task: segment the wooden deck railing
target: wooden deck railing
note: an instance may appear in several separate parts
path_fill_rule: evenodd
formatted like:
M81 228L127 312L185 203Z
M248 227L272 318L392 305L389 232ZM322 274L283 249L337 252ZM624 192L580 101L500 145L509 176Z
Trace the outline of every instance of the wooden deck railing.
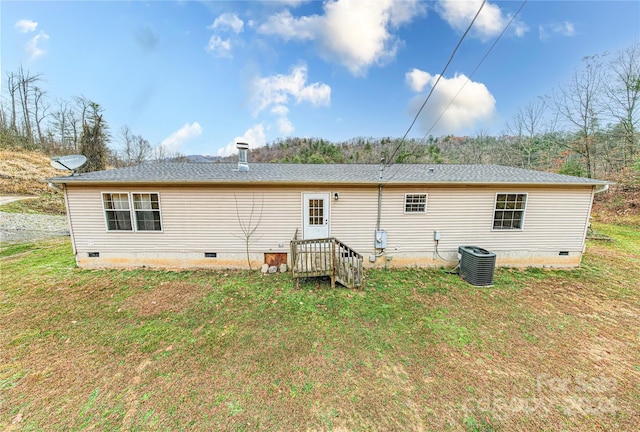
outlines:
M327 276L331 277L331 287L335 287L336 282L349 288L360 288L363 283L363 256L336 238L328 238L301 240L297 240L297 230L291 243L291 262L292 274L294 278L301 278Z

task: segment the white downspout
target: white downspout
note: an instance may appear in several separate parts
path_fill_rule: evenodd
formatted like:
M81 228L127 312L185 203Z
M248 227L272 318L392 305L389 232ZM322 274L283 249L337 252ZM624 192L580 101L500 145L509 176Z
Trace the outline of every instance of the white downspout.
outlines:
M72 223L70 215L70 211L68 198L68 194L66 184L62 184L62 190L64 194L65 204L68 224L70 235L74 257L76 261L76 264L78 264L77 250L75 240Z

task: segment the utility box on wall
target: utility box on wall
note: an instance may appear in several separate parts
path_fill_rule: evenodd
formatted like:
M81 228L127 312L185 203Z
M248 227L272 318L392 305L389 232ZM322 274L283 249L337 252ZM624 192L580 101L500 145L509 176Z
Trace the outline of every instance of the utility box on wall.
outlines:
M460 246L458 252L460 255L460 264L459 273L462 278L474 286L489 286L493 285L493 280L496 257L495 253L489 251L475 246Z
M375 235L375 248L378 249L383 249L387 247L387 232L383 230L376 230Z

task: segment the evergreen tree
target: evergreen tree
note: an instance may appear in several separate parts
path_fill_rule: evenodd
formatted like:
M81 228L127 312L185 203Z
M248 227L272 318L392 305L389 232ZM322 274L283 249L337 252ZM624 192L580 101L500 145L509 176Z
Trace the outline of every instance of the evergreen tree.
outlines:
M98 103L90 102L89 109L82 126L82 133L80 139L80 151L87 159L87 163L79 170L82 172L89 172L103 170L106 168L106 164L109 151L108 144L110 137L108 131L108 127L102 116L102 109Z

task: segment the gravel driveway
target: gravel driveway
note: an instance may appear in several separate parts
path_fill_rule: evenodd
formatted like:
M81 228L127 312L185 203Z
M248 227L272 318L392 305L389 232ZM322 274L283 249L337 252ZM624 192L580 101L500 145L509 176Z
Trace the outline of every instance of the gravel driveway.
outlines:
M3 243L14 243L29 242L59 236L68 236L70 235L66 216L59 216L30 214L10 213L0 212L0 241Z

